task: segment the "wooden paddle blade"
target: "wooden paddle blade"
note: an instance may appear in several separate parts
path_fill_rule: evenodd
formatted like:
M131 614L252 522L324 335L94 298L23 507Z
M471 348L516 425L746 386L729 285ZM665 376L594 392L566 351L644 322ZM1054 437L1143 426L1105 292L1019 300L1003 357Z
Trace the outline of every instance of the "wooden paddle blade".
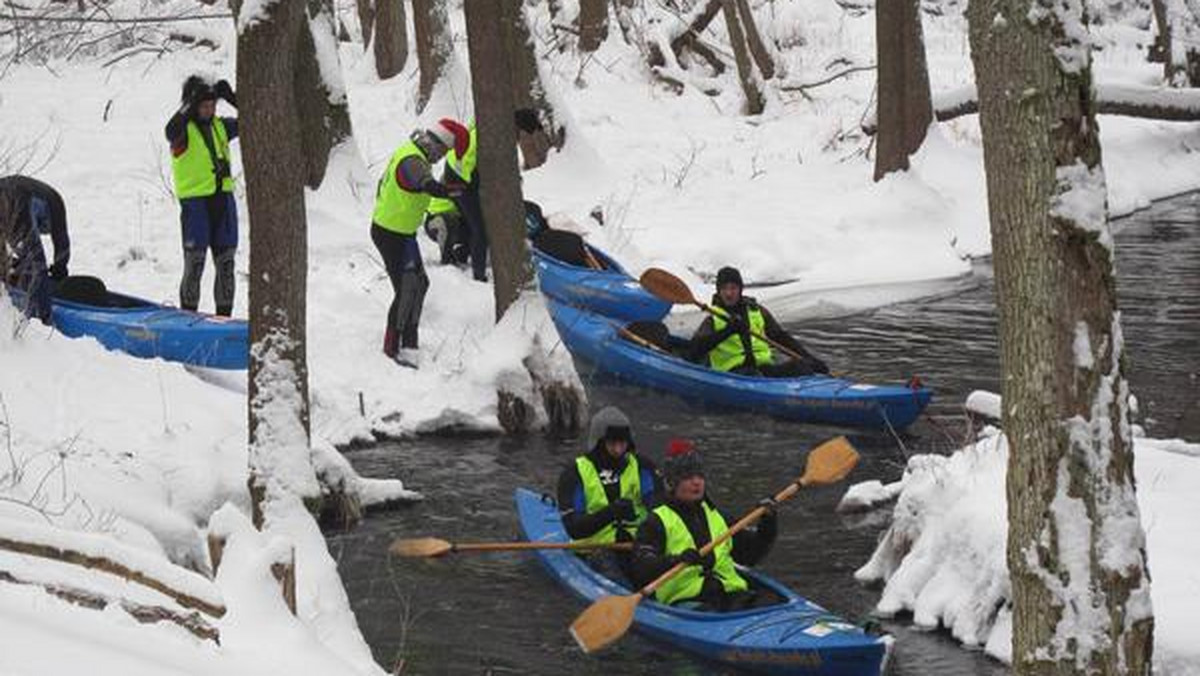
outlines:
M570 627L570 633L582 650L587 653L598 651L620 639L628 630L632 623L637 606L643 597L639 594L620 596L607 596L596 601L577 617Z
M859 459L859 454L844 436L840 436L825 442L809 453L804 474L800 480L801 485L826 484L833 483L842 479L854 468Z
M393 555L412 558L421 558L436 557L444 555L453 549L453 545L449 542L441 539L429 537L410 539L396 539L388 549Z
M639 281L640 285L653 295L672 304L699 304L689 287L680 279L666 270L655 268L650 268L641 274Z

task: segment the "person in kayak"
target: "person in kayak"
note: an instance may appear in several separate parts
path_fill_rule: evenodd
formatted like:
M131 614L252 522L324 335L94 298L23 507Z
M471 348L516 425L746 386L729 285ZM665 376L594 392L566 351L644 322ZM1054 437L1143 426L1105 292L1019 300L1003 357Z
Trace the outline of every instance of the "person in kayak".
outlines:
M165 134L170 144L174 190L180 203L184 269L180 287L180 308L197 311L200 301L200 283L210 248L216 272L213 292L216 315L231 316L235 295L235 257L238 240L238 220L231 169L230 143L238 137L237 118L216 116L216 101L221 98L236 109L236 95L228 82L222 79L212 86L202 76L192 75L183 84L181 106L166 123Z
M694 609L723 612L747 608L754 604L756 595L733 565L752 566L764 558L777 536L777 522L773 501L768 499L760 503L768 509L756 526L741 531L702 558L698 550L726 531L728 522L707 496L705 476L701 455L687 439L671 439L662 469L667 488L666 501L650 511L637 533L633 554L633 580L639 586L644 586L678 563L687 563L686 567L655 591L655 601Z
M706 362L715 370L740 374L770 377L793 377L815 374L829 374L829 369L824 362L807 351L799 342L783 329L774 317L753 298L743 295L743 281L739 271L732 267L724 267L717 273L716 290L711 304L716 314L705 319L692 337L689 350L691 360L700 363ZM802 357L778 364L774 362L775 352L769 342L752 334L764 335Z
M662 480L653 462L637 453L629 418L617 407L605 407L595 414L590 422L586 451L563 469L558 480L557 499L565 529L574 542L608 543L632 541L639 525L646 516L649 507L656 503L662 489ZM629 576L629 555L611 556L612 552L598 550L588 557L594 567L613 578L618 573Z
M0 231L4 236L7 251L0 254L9 256L7 278L0 280L25 293L24 311L27 316L34 317L49 325L51 314L51 298L56 285L68 276L70 249L64 200L59 193L46 183L26 176L14 175L0 178ZM43 235L50 235L54 254L49 265L41 239Z
M452 150L461 157L466 151L470 136L468 129L454 119L444 118L427 129L417 129L393 154L379 182L370 231L372 241L381 255L395 295L388 310L383 349L384 354L403 366L419 368L418 337L420 317L429 283L415 235L421 226L431 198L457 197L461 192L462 186L448 186L434 179L431 166Z

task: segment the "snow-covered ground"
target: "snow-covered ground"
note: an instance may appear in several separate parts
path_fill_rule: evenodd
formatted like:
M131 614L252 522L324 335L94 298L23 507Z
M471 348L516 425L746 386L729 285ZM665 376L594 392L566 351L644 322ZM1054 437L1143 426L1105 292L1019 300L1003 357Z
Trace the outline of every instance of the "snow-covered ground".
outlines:
M874 74L862 71L799 95L771 89L766 114L751 119L737 114L742 96L731 73L716 98L691 89L677 97L653 82L614 24L607 43L588 60L551 48L549 20L542 8L531 13L547 83L569 128L566 149L524 176L524 192L557 220L570 221L635 272L653 264L680 273L702 297L710 291L700 279L725 264L738 265L750 282L795 281L759 292L781 316L842 312L944 289L970 271L969 257L989 253L980 135L974 117L935 126L910 171L873 184L869 140L857 130L873 98ZM336 572L312 524L292 523L285 529L297 549L299 621L282 608L265 568L279 556L279 542L261 542L240 517L246 509L245 396L229 376L198 376L178 366L109 354L88 340L69 341L34 324L13 338L14 313L0 301L0 518L98 534L164 564L206 570L205 537L214 527L230 537L226 562L208 590L225 601L219 648L171 625L137 626L121 609L81 610L28 585L0 584L0 672L56 673L84 662L113 673L327 673L376 671L350 615ZM570 379L569 362L537 297L529 297L495 327L491 289L459 271L430 265L431 286L422 323L423 368L416 372L391 365L379 351L391 290L367 231L375 182L388 156L413 128L444 115L470 117L464 32L454 11L458 63L423 116L415 114L416 58L396 77L381 83L359 45L344 45L341 53L356 141L335 156L321 191L309 194L308 346L316 461L322 471L348 477L366 499L404 496L400 484L358 483L328 444L454 427L497 432L496 388L531 391L524 358L548 352L550 365ZM177 29L213 41L217 49L133 54L105 67L105 58L16 65L0 76L0 154L59 188L66 199L73 245L72 272L101 276L112 289L174 304L181 270L179 227L163 125L178 105L180 84L195 71L233 80L236 55L231 22L195 22ZM1125 213L1169 194L1200 187L1200 125L1103 118L1101 124L1111 209ZM784 0L756 5L762 27L782 46L787 80L804 83L874 60L874 16L846 14L833 0ZM1133 25L1111 24L1098 28L1097 79L1112 84L1155 84L1161 69L1143 60L1150 33ZM934 91L968 84L972 75L963 18L953 14L924 19ZM243 182L235 160L242 225L236 315L245 316L249 256ZM1156 584L1185 568L1147 522ZM76 583L125 598L144 593L118 588L98 573ZM138 16L141 2L118 0L107 7L116 16ZM1168 654L1176 650L1170 609L1159 617ZM48 570L43 562L11 556L5 570ZM357 21L348 3L341 15L353 32ZM434 245L421 240L427 262L437 259ZM986 643L982 624L963 634ZM718 18L712 41L724 42ZM589 217L599 206L604 225Z
M884 617L909 612L915 624L929 628L944 627L967 646L982 648L1003 661L1011 661L1011 611L1006 605L1011 591L1006 561L1007 507L1005 484L1008 450L1004 435L989 426L975 443L948 456L918 455L911 457L902 480L884 487L869 481L849 489L842 506L860 509L896 498L892 523L872 557L855 575L860 581L885 583L875 611ZM1195 563L1200 557L1200 544L1195 537L1194 516L1200 508L1200 444L1136 437L1134 446L1139 508L1146 535L1155 621L1155 673L1185 676L1200 674L1200 647L1195 640L1195 618L1200 599Z

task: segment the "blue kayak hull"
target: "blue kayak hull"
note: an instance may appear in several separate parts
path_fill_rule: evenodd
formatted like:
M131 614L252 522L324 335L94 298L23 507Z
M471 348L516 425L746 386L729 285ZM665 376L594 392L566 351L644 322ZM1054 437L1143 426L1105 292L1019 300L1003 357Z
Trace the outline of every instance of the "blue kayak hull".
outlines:
M899 385L870 385L822 375L787 378L766 378L719 372L708 367L643 347L618 336L620 322L550 300L547 305L563 342L575 357L594 366L598 371L636 385L666 392L709 406L746 410L798 421L860 428L901 430L914 422L932 398L932 393L928 388Z
M239 370L248 368L249 352L248 323L244 320L208 315L160 305L143 299L109 292L109 305L102 306L87 304L56 298L52 298L52 324L58 332L70 338L92 337L108 349L141 358L158 358L179 363L216 369ZM19 305L23 301L21 292L8 289Z
M664 605L651 600L642 601L636 610L633 627L642 634L707 659L753 671L806 676L877 676L883 669L892 638L874 636L800 596L767 576L748 569L740 571L754 586L767 589L782 600L778 604L729 613L700 612ZM582 600L590 603L604 596L630 594L630 590L596 572L574 553L562 550L537 550L537 555L550 576ZM531 491L518 488L515 499L523 532L529 541L568 542L556 505Z
M540 289L546 296L559 302L583 308L602 315L629 321L659 321L670 311L671 305L650 294L615 261L598 249L588 247L597 259L608 267L602 271L574 266L558 260L537 249L533 249L534 260Z

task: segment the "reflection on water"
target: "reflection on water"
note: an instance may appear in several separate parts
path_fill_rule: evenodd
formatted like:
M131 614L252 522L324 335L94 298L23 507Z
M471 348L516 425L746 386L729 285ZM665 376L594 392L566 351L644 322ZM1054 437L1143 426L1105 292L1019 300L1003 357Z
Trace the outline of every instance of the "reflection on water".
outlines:
M466 541L515 539L519 530L512 505L512 490L522 485L551 491L558 473L583 442L532 437L525 439L424 439L351 453L357 469L370 476L399 476L426 494L428 500L412 508L369 518L356 532L329 537L355 611L376 658L389 669L402 657L406 674L716 674L728 673L632 634L600 657L582 656L565 630L582 606L542 573L534 557L518 554L465 555L436 561L390 561L384 554L392 537L426 535ZM1194 329L1200 319L1200 200L1185 195L1124 220L1117 235L1119 288L1133 389L1141 401L1142 422L1153 436L1200 438L1196 380L1200 375L1200 345ZM961 440L962 430L943 416L959 412L964 395L976 387L999 391L999 375L990 274L981 267L972 288L953 295L896 305L852 317L802 322L791 327L833 366L872 380L902 380L917 373L938 392L930 411L941 423L919 422L902 441L908 452L947 452ZM669 436L690 435L704 453L713 497L728 513L738 514L801 473L805 451L839 430L776 421L747 414L718 415L688 407L672 397L606 385L591 389L593 409L611 402L631 413L640 447L657 460ZM848 519L833 512L845 486L808 489L782 508L780 537L761 569L835 612L855 619L868 615L879 593L853 582L853 570L865 563L887 523L887 510ZM1003 674L1006 668L977 651L965 650L943 632L922 632L901 621L884 624L898 638L892 674ZM897 440L874 434L850 435L864 458L849 480L896 480L905 458Z

